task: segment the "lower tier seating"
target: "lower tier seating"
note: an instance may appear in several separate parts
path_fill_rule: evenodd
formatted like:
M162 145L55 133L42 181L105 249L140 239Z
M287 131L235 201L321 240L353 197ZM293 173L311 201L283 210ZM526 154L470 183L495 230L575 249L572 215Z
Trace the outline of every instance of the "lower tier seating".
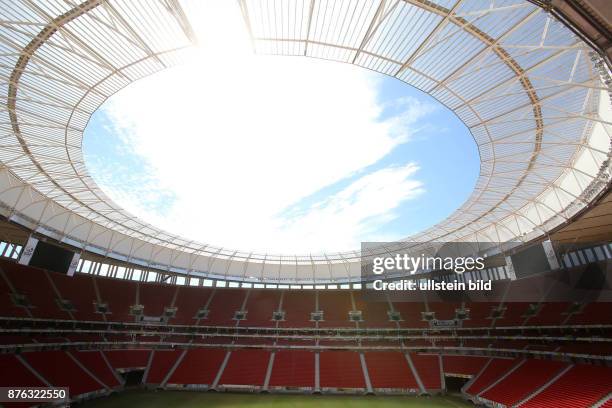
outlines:
M310 351L300 350L291 351L283 350L275 352L274 362L269 384L270 387L310 388L314 388L315 374L315 353Z
M17 387L45 387L46 385L35 375L14 355L0 354L0 376L0 383L2 386ZM37 404L24 402L22 403L14 403L6 404L7 407L14 408L29 407ZM10 370L6 368L10 366Z
M501 403L507 406L511 406L519 402L552 379L557 374L568 365L563 362L533 359L527 360L497 384L482 394L481 397L485 399Z
M0 366L4 368L0 372L0 383L4 386L20 386L43 387L45 385L35 374L14 355L8 354L0 354Z
M365 381L359 356L357 352L332 351L320 353L320 386L323 388L365 388Z
M543 408L547 407L564 408L587 408L592 406L612 391L612 368L608 367L578 365L573 367L553 383L538 394L519 407L524 408Z
M62 387L69 387L70 391L71 397L104 389L105 387L94 379L85 371L64 351L45 351L43 352L35 352L23 353L22 356L27 363L52 385Z
M265 350L253 349L247 349L232 351L227 364L220 379L219 385L244 385L263 386L270 357L270 352Z
M370 380L374 389L408 389L418 391L419 387L417 382L404 355L398 352L367 352L365 355Z
M188 351L167 382L170 384L187 384L212 385L227 352L221 349L193 349Z
M149 360L150 352L153 357L144 382L156 386L164 385L164 379L171 386L194 385L216 386L220 388L245 387L260 388L264 386L273 351L260 349L238 349L230 351L218 348L165 350L57 351L22 352L20 356L0 353L0 365L11 370L0 370L0 383L4 386L43 386L47 384L70 387L71 397L120 389L119 370L142 369L143 359ZM565 362L532 359L524 360L463 356L443 356L444 369L478 376L466 392L478 400L487 400L502 406L514 406L525 400L521 407L534 408L589 408L612 392L612 368L592 365L569 365ZM368 375L375 392L419 392L419 385L404 354L397 352L381 352L364 352ZM315 352L303 350L276 350L274 354L269 381L269 388L314 390L316 377ZM326 351L319 353L320 386L325 391L332 389L349 389L365 391L366 383L359 353L348 351ZM438 355L411 353L409 357L426 389L434 392L442 388ZM133 360L119 365L125 368L112 367L105 357L108 353L115 359L124 354Z
M445 374L466 375L470 375L470 376L478 374L485 364L489 361L489 357L467 356L463 356L445 355L443 358L443 369Z
M121 385L119 381L100 351L75 351L70 353L99 380L103 382L108 388L115 388Z
M424 354L417 354L411 353L410 356L417 372L426 390L438 390L442 389L441 380L441 373L438 355Z
M466 390L466 393L472 395L477 395L502 376L513 366L518 362L513 359L493 358L488 364L484 370Z
M182 352L182 350L154 350L151 365L148 369L148 372L146 376L146 383L149 384L163 384L162 383Z

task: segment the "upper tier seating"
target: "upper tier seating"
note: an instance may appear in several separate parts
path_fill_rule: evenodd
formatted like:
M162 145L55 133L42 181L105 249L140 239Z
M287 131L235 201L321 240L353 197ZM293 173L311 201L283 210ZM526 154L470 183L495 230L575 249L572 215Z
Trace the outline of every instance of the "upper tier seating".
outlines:
M319 323L319 327L355 327L355 323L349 320L349 311L353 310L351 300L351 294L347 291L337 291L333 292L321 291L318 294L319 310L323 311L323 321Z
M246 310L248 311L246 320L240 325L249 326L255 326L274 327L276 322L272 320L273 312L278 310L281 294L279 291L259 290L251 290L247 301Z
M495 303L475 302L466 306L465 309L469 310L468 319L464 320L462 326L465 327L490 327L493 321L491 317L493 308L498 305Z
M466 310L468 318L462 322L462 327L503 327L525 325L532 326L574 324L612 324L612 320L609 316L610 303L587 304L580 310L568 303L471 303L463 304L456 302L368 302L358 290L316 290L308 291L195 287L131 281L77 274L73 277L24 266L5 260L0 260L2 271L0 282L0 313L7 316L28 317L28 313L40 318L135 322L136 317L130 313L130 307L141 304L145 316L160 317L167 308L174 307L176 315L169 318L169 323L208 326L232 326L278 327L316 327L311 315L318 308L323 314L319 327L376 328L381 327L424 328L430 326L425 316L441 320L456 319L458 310ZM30 311L12 304L10 284L32 304ZM511 288L526 290L530 287L530 279L512 282ZM108 312L104 315L94 308L96 303L107 304ZM348 317L352 311L361 313L362 320L357 323ZM392 310L399 313L400 322L391 321L388 314ZM272 316L275 311L285 312L277 323ZM62 310L58 301L68 301L69 311ZM243 314L238 320L236 315L244 306ZM208 310L207 317L204 312L198 317L198 312ZM444 343L456 347L456 343ZM38 285L30 285L33 280ZM498 316L493 316L496 309Z
M4 316L19 317L29 317L27 310L25 308L16 306L11 299L11 294L12 292L9 286L5 280L4 275L2 271L4 268L4 264L0 264L0 284L0 315Z
M456 318L456 310L461 308L461 303L445 302L428 302L427 304L430 312L434 312L435 319L440 320L452 320Z
M136 304L136 299L137 283L130 281L125 281L119 286L114 279L104 278L95 278L95 283L98 288L101 302L107 304L110 313L106 315L108 321L134 321L134 316L130 315L130 307Z
M139 294L139 303L145 306L144 309L143 314L147 316L162 316L164 312L165 307L170 307L175 293L176 293L177 286L160 284L139 284L138 288Z
M227 289L223 290L216 290L210 303L208 317L200 322L201 325L236 326L237 321L234 320L235 312L240 310L245 299L246 291L238 289Z
M175 304L176 310L176 314L174 318L170 320L171 324L195 325L197 320L197 314L199 310L204 308L214 289L203 287L195 287L185 286L179 288L176 298Z
M389 302L366 302L358 292L354 292L355 296L354 297L356 308L357 310L362 312L363 322L360 323L360 327L373 328L383 327L386 328L392 328L397 327L396 323L389 319Z
M546 303L540 304L537 314L527 320L527 325L538 325L542 326L547 325L554 325L564 321L568 316L567 312L571 304L564 302L552 302L550 303Z
M47 276L47 272L37 268L32 268L14 263L3 262L2 267L7 277L19 294L24 295L33 307L30 310L34 317L56 319L71 319L70 314L60 309L57 300L57 296ZM35 286L32 282L36 282Z
M426 311L425 310L424 304L420 302L394 302L393 305L395 311L399 312L401 317L400 326L404 328L412 328L429 327L429 323L423 319L422 312Z
M612 408L612 398L608 399L603 405L602 404L600 408Z
M522 302L520 303L507 303L502 306L502 308L504 311L502 315L495 320L495 326L500 327L522 326L527 318L526 314L529 309L530 305L529 303Z
M315 311L316 307L314 291L285 291L283 298L283 304L282 308L285 312L285 321L280 323L280 327L313 327L316 325L311 320L311 312Z
M572 315L569 319L568 324L580 324L578 325L587 324L612 324L612 313L609 312L612 310L612 303L608 302L601 302L599 303L591 303L584 305L583 309L578 314Z
M576 337L593 334L607 340L609 330L604 328L565 328L562 324L575 323L595 324L608 321L609 304L588 304L576 315L577 305L562 303L506 303L501 306L501 317L493 318L493 311L501 305L492 303L367 302L359 290L278 290L175 286L80 275L72 277L0 261L0 310L5 316L0 342L4 350L12 353L20 343L21 357L0 353L0 364L11 366L10 376L4 371L0 378L4 385L41 385L45 383L70 386L72 397L89 392L104 393L123 386L117 372L149 368L144 383L159 386L166 380L174 386L188 384L212 386L217 378L219 388L237 386L262 387L271 362L269 387L315 388L315 360L318 353L320 386L325 392L335 388L365 391L366 383L363 368L367 370L373 388L378 391L419 392L418 378L429 392L436 392L442 388L441 370L448 374L477 377L466 391L473 396L506 405L516 404L559 375L567 364L550 360L520 360L508 358L460 355L443 355L441 368L438 353L453 353L449 350L409 350L417 377L399 347L489 347L487 353L493 355L495 348L510 349L507 355L517 355L512 350L535 350L608 355L612 346L610 342L566 341L569 332ZM589 407L612 391L611 368L581 365L573 367L523 405L529 407ZM469 319L463 322L464 327L486 327L473 330L419 330L430 326L422 312L429 311L436 319L453 320L459 310L469 310ZM244 345L269 346L275 346L396 347L394 351L364 350L365 367L357 351L256 348L240 347ZM137 324L129 308L138 304L144 306L144 316L161 316L167 307L176 307L176 316L169 319L170 326L160 323ZM268 332L263 328L326 328L314 337L291 339L282 331ZM367 331L368 339L333 339L356 334L353 330L333 330L337 328L395 328L399 326L413 331ZM27 308L13 306L11 285L32 303L31 317ZM102 345L103 351L96 350L93 344L77 346L69 342L108 342L145 342L141 345ZM203 327L177 327L172 324L197 325L204 326L257 327L242 331ZM61 343L62 351L28 351L34 348L49 348L51 343ZM109 314L96 312L95 303L108 303ZM323 311L323 321L317 323L311 319L311 312ZM401 322L390 321L389 310L401 313ZM360 311L363 321L351 321L350 311ZM74 308L63 312L59 299L68 301ZM289 335L313 336L309 330L297 330ZM63 322L33 320L28 317L67 320ZM196 348L211 344L223 344L225 348ZM275 311L284 312L277 322L272 317ZM503 327L526 324L524 329L508 329ZM535 341L520 337L549 336ZM161 350L151 342L166 342ZM543 329L538 325L554 325L559 327ZM132 346L140 349L107 349ZM68 321L72 319L98 322Z

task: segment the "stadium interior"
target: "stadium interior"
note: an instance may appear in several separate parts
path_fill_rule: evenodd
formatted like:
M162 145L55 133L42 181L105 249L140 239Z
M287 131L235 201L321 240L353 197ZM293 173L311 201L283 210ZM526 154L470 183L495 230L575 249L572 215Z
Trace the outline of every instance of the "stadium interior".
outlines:
M196 36L188 18L197 0L2 1L0 33L2 90L0 177L0 387L69 387L70 399L53 402L0 402L3 407L89 405L123 394L179 391L238 394L244 406L258 393L302 395L315 403L325 396L350 395L382 407L385 396L408 396L424 406L448 395L458 399L450 406L612 408L612 127L610 79L612 8L603 0L475 1L293 1L296 20L275 10L282 1L238 0L256 53L311 56L351 63L394 76L429 93L459 115L477 140L483 166L473 196L446 220L419 235L417 240L513 243L500 262L476 274L448 275L435 270L416 277L441 281L491 279L502 296L488 301L463 295L445 297L424 292L400 301L387 294L381 302L366 297L369 282L362 280L359 251L316 255L260 255L195 243L139 221L108 199L87 173L80 147L86 122L104 100L133 81L178 63ZM443 47L454 26L457 54ZM554 285L569 286L572 296L560 297ZM535 267L534 253L542 254L546 267ZM402 23L400 10L419 24ZM383 41L381 32L399 38L400 42ZM435 67L442 55L446 55L444 70ZM529 301L517 301L529 292Z

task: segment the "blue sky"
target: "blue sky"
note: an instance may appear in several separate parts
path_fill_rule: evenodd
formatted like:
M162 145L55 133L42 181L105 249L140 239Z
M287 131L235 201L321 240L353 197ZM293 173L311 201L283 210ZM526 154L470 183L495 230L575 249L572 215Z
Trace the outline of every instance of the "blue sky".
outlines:
M84 147L86 165L96 182L120 205L153 224L208 244L257 252L288 253L330 252L357 248L361 241L400 239L434 224L453 212L471 194L479 169L478 152L468 131L454 114L425 94L394 79L348 65L301 58L253 57L247 65L215 68L205 57L184 67L174 68L134 83L111 98L93 116L85 132Z

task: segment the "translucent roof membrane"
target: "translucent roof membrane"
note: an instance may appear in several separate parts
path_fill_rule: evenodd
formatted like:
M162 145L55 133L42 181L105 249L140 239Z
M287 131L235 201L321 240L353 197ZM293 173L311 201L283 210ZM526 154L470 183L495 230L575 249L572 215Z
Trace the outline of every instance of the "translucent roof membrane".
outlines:
M611 117L609 91L601 81L588 47L570 31L543 10L524 0L488 1L242 0L237 9L256 53L316 57L353 64L393 76L426 92L454 111L472 132L481 156L481 172L472 196L452 216L409 240L497 242L533 240L567 221L587 205L610 182ZM110 201L87 174L81 151L82 134L90 116L105 99L135 80L184 61L198 38L192 22L202 4L196 0L133 1L89 0L78 5L62 0L35 2L18 0L2 5L0 34L2 90L0 169L0 212L5 216L43 234L90 251L154 268L205 277L239 280L307 283L359 280L359 252L290 255L247 253L190 241L145 224ZM223 48L223 35L205 38ZM237 63L230 58L218 58L216 64Z

